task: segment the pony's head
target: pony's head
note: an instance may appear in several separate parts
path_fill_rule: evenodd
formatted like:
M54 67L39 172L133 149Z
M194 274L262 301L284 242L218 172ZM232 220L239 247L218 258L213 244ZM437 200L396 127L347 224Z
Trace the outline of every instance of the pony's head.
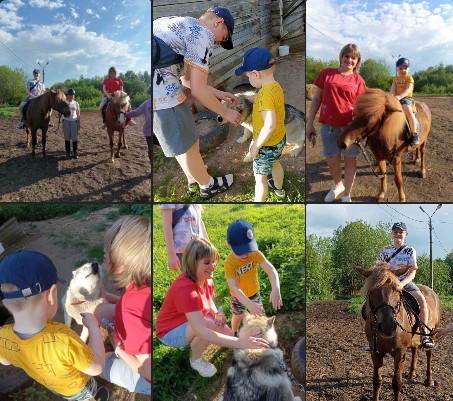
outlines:
M65 117L69 117L71 113L70 109L66 101L66 97L63 91L59 90L50 90L52 91L48 92L50 99L50 107L55 110L56 110Z
M356 270L362 275L367 278L363 290L367 294L365 304L367 316L371 317L377 325L377 329L385 336L393 336L397 327L396 316L401 310L401 295L402 288L398 276L407 272L409 267L405 267L395 271L390 269L390 265L384 262L377 262L372 269L366 270L356 266Z
M124 124L125 121L124 114L129 108L130 102L130 95L125 92L117 90L118 91L115 91L111 100L115 106L115 109L119 117L120 124Z
M365 93L357 97L355 105L355 118L344 130L338 139L337 143L340 149L345 149L351 146L355 142L364 138L380 135L383 141L389 141L393 145L395 138L404 129L406 122L405 116L400 103L395 97L390 95L379 89L367 89Z

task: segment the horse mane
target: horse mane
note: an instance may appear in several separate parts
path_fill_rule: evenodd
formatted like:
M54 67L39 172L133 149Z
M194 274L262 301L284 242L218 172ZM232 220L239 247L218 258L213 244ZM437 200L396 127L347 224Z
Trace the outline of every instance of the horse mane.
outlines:
M115 104L130 103L130 99L128 94L125 92L118 90L116 91L115 91L112 97L112 102Z
M401 286L400 282L397 277L392 271L389 264L382 261L378 261L375 265L371 274L366 281L363 290L366 293L374 289L381 287L385 285L390 286L393 290L397 291L401 291Z
M55 101L58 103L61 101L66 101L66 98L62 90L50 90L37 97L30 100L31 104L32 104L41 112L45 112L51 109Z

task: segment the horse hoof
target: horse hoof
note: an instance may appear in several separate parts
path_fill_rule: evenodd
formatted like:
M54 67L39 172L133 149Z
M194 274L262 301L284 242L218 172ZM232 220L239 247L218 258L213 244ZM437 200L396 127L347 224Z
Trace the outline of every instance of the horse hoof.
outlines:
M115 154L116 159L117 158L120 158L121 154L119 152Z
M426 171L422 171L421 174L421 178L426 178Z
M124 144L124 148L126 149L130 149L129 148L127 144Z

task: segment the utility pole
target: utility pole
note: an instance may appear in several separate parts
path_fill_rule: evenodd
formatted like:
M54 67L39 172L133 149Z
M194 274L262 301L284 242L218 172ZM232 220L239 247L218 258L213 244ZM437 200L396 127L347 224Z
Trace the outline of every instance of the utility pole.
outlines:
M442 204L438 204L438 205L434 212L430 215L420 206L421 211L425 213L428 216L429 220L430 240L430 288L433 289L433 275L434 277L433 268L433 263L432 242L432 232L433 228L432 223L432 217L442 206Z
M42 67L43 78L42 81L44 84L45 80L45 65L46 67L49 63L49 61L46 61L44 65L42 65L38 60L38 64Z

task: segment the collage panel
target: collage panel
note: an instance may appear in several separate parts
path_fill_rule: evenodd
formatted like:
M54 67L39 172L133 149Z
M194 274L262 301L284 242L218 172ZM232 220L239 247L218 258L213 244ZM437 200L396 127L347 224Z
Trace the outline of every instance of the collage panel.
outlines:
M153 202L289 202L302 203L305 199L305 154L304 150L305 106L305 1L283 1L269 0L232 2L222 1L173 2L154 0L153 5L153 55L153 127L154 141L153 164ZM177 5L184 5L183 12Z
M306 233L307 355L307 400L405 400L450 399L452 390L450 353L452 345L450 334L453 330L453 315L451 301L453 278L453 251L450 238L453 204L424 204L310 205L306 205L307 227Z
M0 3L0 202L117 202L130 203L151 202L151 88L150 49L151 2L140 0L111 0L108 6L102 2L83 0L77 2L40 0L5 0Z
M305 380L305 205L211 204L154 204L153 210L153 395L155 400L269 400L273 399L290 400L306 399L303 387Z
M307 1L306 81L307 85L307 134L315 145L307 147L307 201L317 203L337 201L342 202L449 202L453 200L450 148L453 144L453 103L451 99L453 92L453 54L449 49L452 35L451 20L451 2L443 0L427 2L394 0L383 2L374 1L353 3L339 0Z
M64 399L94 400L98 401L121 400L150 401L151 394L151 206L146 204L23 204L1 204L0 209L0 346L0 394L2 399L13 399L58 401Z

